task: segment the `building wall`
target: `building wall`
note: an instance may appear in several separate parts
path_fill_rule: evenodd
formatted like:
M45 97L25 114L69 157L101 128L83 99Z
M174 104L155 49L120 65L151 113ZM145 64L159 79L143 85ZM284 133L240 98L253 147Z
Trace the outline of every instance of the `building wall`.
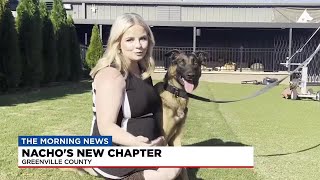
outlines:
M242 8L236 7L182 7L181 10L181 20L184 21L188 21L211 22L272 22L273 14L272 8L260 8L246 7Z
M177 6L167 6L145 5L125 5L99 4L95 4L87 3L85 4L72 4L72 10L67 10L68 13L72 15L74 19L80 19L84 18L83 6L85 6L86 19L98 19L113 20L118 16L126 12L131 12L139 14L144 17L145 20L150 21L188 21L211 22L272 22L273 14L273 8L260 8L246 7L242 8L236 7L201 7L189 6L185 7Z
M71 15L73 15L71 16L75 19L84 19L86 18L84 8L82 5L83 4L78 3L80 4L73 4L72 6L72 10L67 10L67 13Z
M66 11L67 13L72 15L76 24L92 24L97 23L99 24L110 25L116 17L124 13L129 12L140 14L150 25L157 26L179 26L190 27L194 26L199 27L249 27L253 28L292 27L308 28L313 27L318 27L318 21L320 21L320 3L318 7L311 7L307 8L307 12L314 18L306 23L298 23L296 22L306 9L305 7L277 7L237 6L217 6L179 5L139 4L104 3L72 3L72 8Z

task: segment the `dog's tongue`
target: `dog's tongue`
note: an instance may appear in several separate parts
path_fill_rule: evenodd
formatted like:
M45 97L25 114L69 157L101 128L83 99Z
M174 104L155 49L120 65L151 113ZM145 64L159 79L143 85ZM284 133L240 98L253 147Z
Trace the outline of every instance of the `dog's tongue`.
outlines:
M190 83L183 79L184 83L184 87L187 92L190 93L194 90L194 85Z

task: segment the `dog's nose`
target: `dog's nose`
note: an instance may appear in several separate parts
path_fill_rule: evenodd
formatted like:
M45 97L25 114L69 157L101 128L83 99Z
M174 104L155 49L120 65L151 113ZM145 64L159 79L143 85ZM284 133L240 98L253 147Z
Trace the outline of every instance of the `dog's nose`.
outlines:
M187 76L188 79L193 79L195 75L195 73L188 73Z

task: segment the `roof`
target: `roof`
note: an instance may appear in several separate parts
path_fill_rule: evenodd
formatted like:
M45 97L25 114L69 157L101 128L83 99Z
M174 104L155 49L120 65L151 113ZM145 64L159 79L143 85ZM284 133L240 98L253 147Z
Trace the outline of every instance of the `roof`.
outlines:
M164 5L190 5L213 6L261 6L266 7L264 6L281 7L320 7L320 0L240 0L242 1L234 0L179 0L63 0L64 3L98 3L121 4L150 4L155 5L153 4Z

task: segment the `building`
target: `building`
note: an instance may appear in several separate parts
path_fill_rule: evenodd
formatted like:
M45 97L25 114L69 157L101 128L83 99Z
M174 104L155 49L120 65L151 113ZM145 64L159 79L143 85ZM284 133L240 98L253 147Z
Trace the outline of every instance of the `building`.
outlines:
M207 67L210 69L222 70L216 67L221 67L228 63L234 63L238 66L231 70L242 71L258 71L271 72L286 71L287 67L279 64L285 62L287 57L290 57L306 41L320 24L320 1L308 0L246 0L240 1L218 0L108 0L63 0L67 13L72 16L76 25L80 41L84 46L88 45L93 24L98 24L100 28L100 33L105 45L111 25L115 18L119 15L126 12L134 12L139 14L145 19L152 29L156 39L156 46L154 54L156 61L157 67L166 67L167 63L164 57L164 53L170 49L177 48L188 51L202 50L208 52L210 57L206 63ZM293 62L302 62L316 47L320 40L320 33L317 33L308 44L303 51L293 58ZM320 62L313 61L309 69L310 81L320 81ZM320 59L318 54L315 58ZM51 5L48 1L46 5Z

